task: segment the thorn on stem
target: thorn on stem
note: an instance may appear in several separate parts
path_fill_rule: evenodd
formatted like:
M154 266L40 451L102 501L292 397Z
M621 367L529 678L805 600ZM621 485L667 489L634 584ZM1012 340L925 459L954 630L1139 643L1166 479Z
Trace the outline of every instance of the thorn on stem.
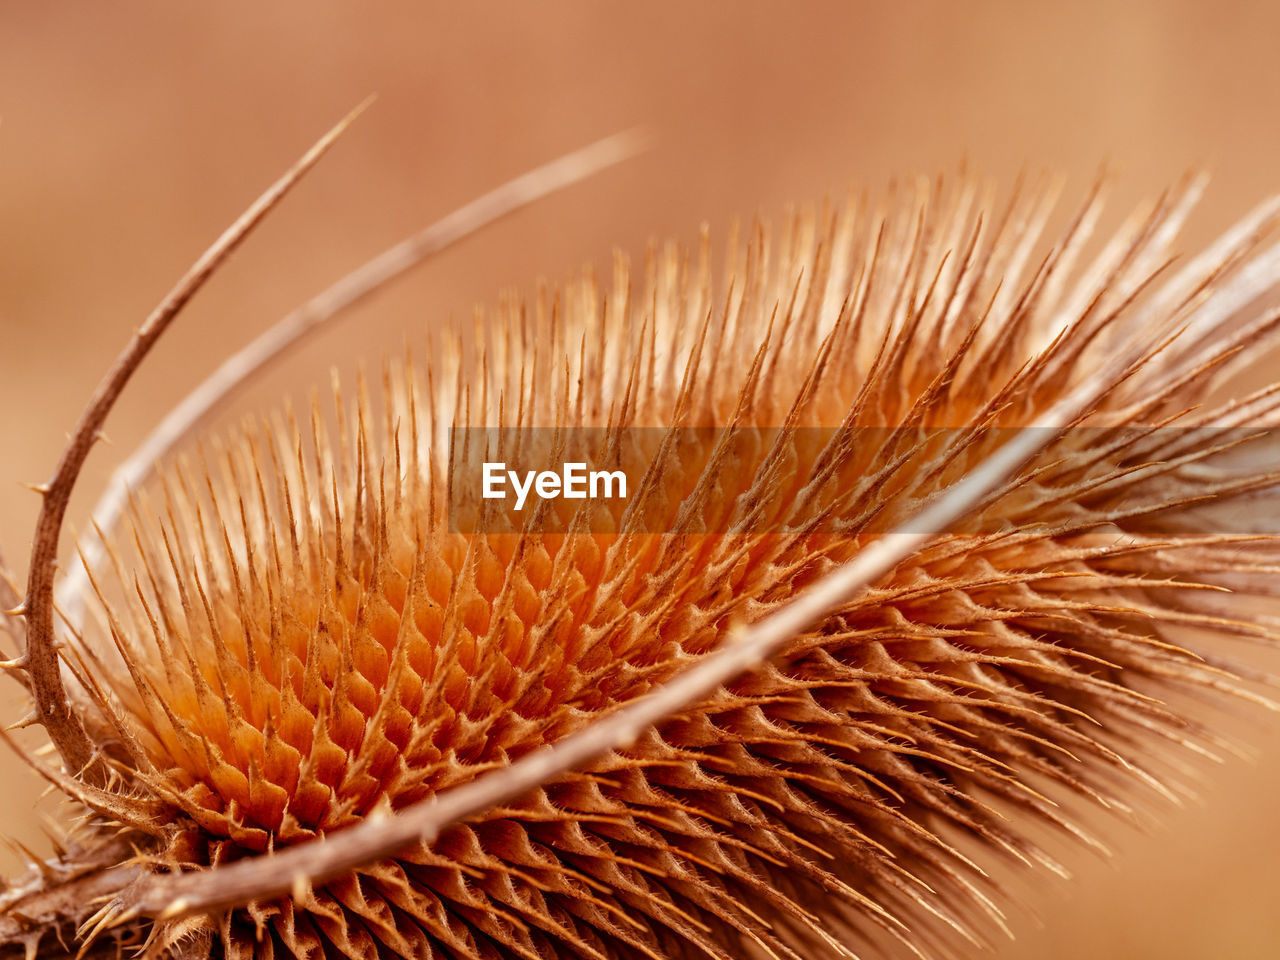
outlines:
M186 912L191 906L190 901L186 898L178 898L169 903L159 915L157 919L161 920L165 920L180 916Z
M41 723L40 715L33 710L18 720L8 725L4 728L6 732L10 732L26 728Z

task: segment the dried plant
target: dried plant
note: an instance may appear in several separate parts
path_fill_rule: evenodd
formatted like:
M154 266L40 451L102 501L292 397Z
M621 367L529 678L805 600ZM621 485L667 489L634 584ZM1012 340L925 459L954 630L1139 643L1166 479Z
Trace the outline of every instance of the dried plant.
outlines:
M1276 542L1264 533L1227 529L1211 511L1264 498L1276 480L1257 454L1280 405L1280 389L1220 402L1212 391L1270 337L1280 317L1262 308L1280 253L1267 244L1280 204L1264 205L1197 259L1172 270L1172 244L1202 185L1185 182L1092 251L1102 192L1097 187L1051 244L1052 190L1019 190L1002 209L972 181L928 183L877 205L863 198L727 245L723 283L714 283L710 243L652 253L638 283L620 258L605 293L593 277L483 317L473 339L438 334L418 359L386 365L377 388L261 419L158 467L234 386L307 332L469 229L626 153L627 142L609 141L527 177L373 262L244 351L173 414L111 484L96 515L103 528L59 587L68 629L55 630L54 571L62 522L76 477L116 396L181 306L339 134L339 125L240 219L148 319L93 398L44 494L25 593L4 624L26 651L10 662L61 762L13 746L84 813L53 860L36 863L0 897L0 943L34 956L147 949L153 955L508 958L975 957L1001 910L984 865L1002 857L1055 867L1024 824L1050 824L1091 843L1083 812L1092 803L1125 810L1145 790L1175 790L1183 753L1215 746L1183 707L1206 692L1250 695L1237 670L1194 652L1222 637L1271 638ZM527 430L597 430L609 453L636 446L649 468L628 502L531 511L523 531L459 530L451 428L502 425Z

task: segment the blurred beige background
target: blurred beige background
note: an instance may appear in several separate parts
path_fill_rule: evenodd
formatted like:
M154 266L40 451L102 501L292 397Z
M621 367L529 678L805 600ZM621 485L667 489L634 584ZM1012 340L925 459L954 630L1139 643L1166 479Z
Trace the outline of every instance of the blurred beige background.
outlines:
M37 503L17 482L46 478L81 405L130 330L206 244L323 129L371 92L378 103L193 306L136 380L107 426L114 444L95 451L71 514L80 523L111 466L175 398L257 330L386 244L518 171L610 132L642 122L659 134L656 151L491 228L384 296L255 390L241 406L260 406L323 378L333 357L394 348L403 332L488 300L504 285L524 286L606 258L612 244L637 253L651 235L692 236L702 218L721 228L733 213L776 212L787 199L818 199L855 181L878 187L893 176L969 167L1008 181L1022 168L1062 170L1081 191L1104 160L1117 174L1119 200L1144 196L1192 166L1211 168L1216 181L1189 231L1198 242L1280 186L1280 5L1259 2L1037 3L568 2L319 4L302 0L56 4L0 1L0 542L22 568ZM1130 827L1106 827L1117 855L1107 863L1069 852L1074 884L1043 876L1015 883L1023 905L1010 911L1018 942L997 953L1003 960L1265 958L1280 956L1280 816L1280 722L1241 707L1228 732L1258 749L1254 764L1234 761L1208 773L1200 804L1167 813L1145 836ZM34 778L1 763L0 830L33 837ZM14 717L16 699L6 688L0 707Z

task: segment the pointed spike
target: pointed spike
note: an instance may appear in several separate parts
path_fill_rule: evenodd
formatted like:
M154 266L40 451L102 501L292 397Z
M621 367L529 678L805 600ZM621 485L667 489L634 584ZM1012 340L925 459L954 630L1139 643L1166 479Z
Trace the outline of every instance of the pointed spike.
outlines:
M309 895L311 888L311 881L308 875L304 872L297 872L292 878L290 888L291 892L291 896L295 903L304 903Z
M8 725L4 729L7 731L16 731L40 724L41 720L39 715L34 709L25 715L20 719Z
M191 906L191 902L186 898L180 897L172 901L158 913L157 919L162 921L180 917L190 910Z

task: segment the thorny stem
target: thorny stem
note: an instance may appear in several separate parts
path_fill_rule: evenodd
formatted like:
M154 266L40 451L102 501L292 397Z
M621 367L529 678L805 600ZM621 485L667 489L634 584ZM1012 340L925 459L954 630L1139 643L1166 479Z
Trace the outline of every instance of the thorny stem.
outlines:
M123 512L130 493L153 474L155 465L204 422L217 407L266 368L369 297L440 252L489 225L550 194L580 182L636 154L646 145L643 135L635 130L618 133L555 159L498 186L374 257L293 311L221 364L214 372L178 403L113 473L92 512L96 526L104 534L110 534ZM77 555L59 589L60 604L73 626L80 622L88 585L88 572L102 556L105 548L99 538L85 542L83 557Z
M36 706L36 720L43 724L68 770L98 783L105 783L105 769L65 693L55 641L53 590L59 540L68 503L77 478L107 416L132 374L190 299L263 218L334 143L366 105L361 105L324 135L286 174L274 183L208 248L143 323L92 395L49 482L40 489L43 499L32 547L26 597L22 608L27 621L25 665Z
M76 856L44 864L0 892L0 943L27 942L29 951L39 945L43 929L65 927L69 919L82 915L85 905L118 890L139 875L144 868L136 862L128 862L132 851L127 842L121 839L113 839L96 848L72 850Z
M514 763L390 815L375 815L326 837L208 871L146 877L102 913L102 924L124 923L140 916L167 918L228 908L254 900L285 895L394 855L415 844L433 842L445 828L515 798L613 750L624 749L649 728L701 702L721 686L761 664L793 638L815 625L977 506L1083 412L1140 357L1140 348L1135 345L1041 416L910 520L876 541L775 612L730 635L716 651L648 693L579 731Z

